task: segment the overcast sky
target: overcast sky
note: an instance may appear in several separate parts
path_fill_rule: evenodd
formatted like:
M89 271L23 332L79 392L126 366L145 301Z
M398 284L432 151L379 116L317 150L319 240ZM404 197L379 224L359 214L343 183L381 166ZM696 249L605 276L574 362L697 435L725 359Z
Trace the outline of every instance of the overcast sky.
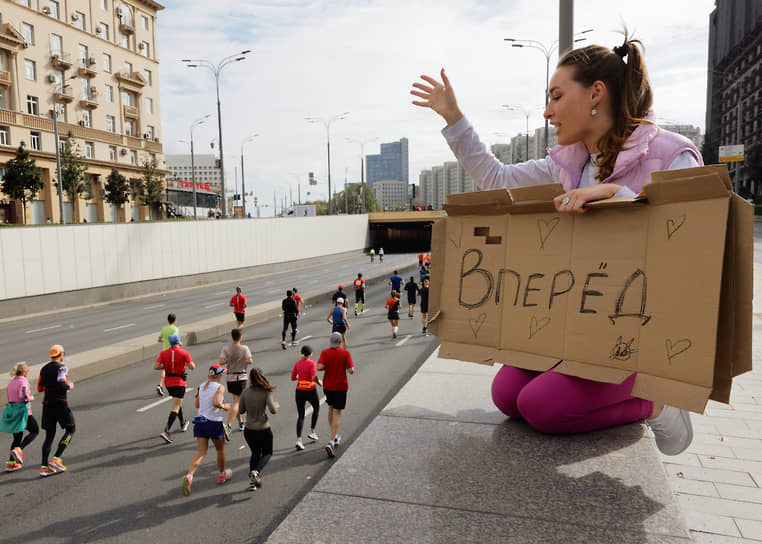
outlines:
M539 50L510 48L504 37L534 39L550 45L558 38L558 0L213 0L166 0L158 18L162 125L161 134L165 153L188 153L188 147L177 139L188 139L190 123L208 113L213 117L193 131L196 152L211 153L209 144L217 135L214 78L210 70L189 69L179 61L184 58L203 58L215 61L249 48L247 59L224 68L220 80L223 135L228 185L234 184L234 165L240 165L241 141L253 133L260 135L245 147L247 192L253 189L262 201L272 203L273 191L283 194L300 182L305 199L307 172L314 172L319 181L327 181L326 131L323 125L306 123L305 117L330 117L348 111L348 117L331 124L331 174L333 185L360 180L360 145L346 140L378 140L365 144L365 154L379 153L379 143L409 138L411 183L418 183L419 171L454 158L439 132L444 122L432 111L411 105L410 85L422 74L436 75L442 66L447 70L462 109L488 145L505 141L525 128L524 116L501 108L502 103L530 109L544 104L545 58ZM627 1L613 0L576 1L574 31L592 28L584 44L595 43L611 47L620 44L622 23L646 44L645 57L654 89L656 121L704 126L705 113L708 19L714 0ZM540 107L530 119L530 130L543 125ZM327 184L312 188L313 195L327 193Z

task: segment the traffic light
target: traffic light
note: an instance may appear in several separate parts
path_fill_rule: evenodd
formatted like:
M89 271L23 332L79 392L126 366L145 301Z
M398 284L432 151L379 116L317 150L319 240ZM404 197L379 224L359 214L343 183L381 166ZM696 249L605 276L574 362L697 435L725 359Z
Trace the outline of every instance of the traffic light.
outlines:
M313 172L309 172L308 175L309 185L317 185L317 182L315 178L314 179L314 174Z

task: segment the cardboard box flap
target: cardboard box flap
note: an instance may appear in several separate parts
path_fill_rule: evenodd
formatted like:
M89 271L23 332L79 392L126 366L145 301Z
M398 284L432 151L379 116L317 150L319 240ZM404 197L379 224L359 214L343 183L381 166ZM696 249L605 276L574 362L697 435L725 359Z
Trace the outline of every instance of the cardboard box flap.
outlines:
M692 384L655 376L639 373L636 378L631 394L632 396L647 399L659 403L669 404L697 413L703 413L706 404L706 400L710 393L710 388L704 386Z
M688 168L684 169L678 169L662 171L658 172L656 177L658 180L652 177L653 181L670 181L694 176L696 172L696 168ZM718 174L729 191L732 190L732 183L729 176L726 164L716 164L700 167L702 172L708 172L712 171Z
M564 374L578 377L594 381L619 384L623 382L633 374L633 371L605 367L581 362L571 361L562 361L555 369L555 371Z
M652 183L645 185L644 190L650 203L657 205L674 202L682 202L728 197L729 191L719 172L715 170L707 170L694 168L675 171L661 171L652 173ZM683 172L683 177L678 177L674 172Z
M564 193L563 186L559 183L529 186L510 189L510 194L513 200L517 205L521 204L551 201L557 196Z
M634 197L621 197L611 198L589 202L585 204L584 208L596 209L603 208L624 207L631 206L635 204L644 204L646 200L644 195L642 196L639 195Z
M505 189L496 189L498 190L481 191L466 193L457 193L447 195L447 203L443 206L449 216L458 216L480 214L502 214L509 210L514 203L509 192Z

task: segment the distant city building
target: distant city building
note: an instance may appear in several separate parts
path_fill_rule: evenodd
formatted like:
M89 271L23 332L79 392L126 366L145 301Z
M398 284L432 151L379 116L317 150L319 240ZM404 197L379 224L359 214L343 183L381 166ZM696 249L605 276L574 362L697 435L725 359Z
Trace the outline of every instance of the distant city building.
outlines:
M704 137L701 133L701 128L690 125L680 125L660 124L659 126L664 129L669 131L683 135L689 139L700 149L703 145Z
M408 184L406 181L394 180L376 180L371 188L377 201L383 209L391 208L397 206L404 206L409 204L408 194L409 194Z
M409 182L408 138L401 138L399 141L390 143L382 143L380 146L380 154L366 156L366 181L372 187L375 182L379 180L396 180Z
M169 173L167 183L167 200L177 206L180 213L184 216L193 217L193 174L194 170L191 166L191 154L169 154L164 156L165 166ZM221 177L216 156L212 154L194 154L193 161L195 168L196 195L197 215L202 215L207 212L209 208L216 208L221 202Z
M201 182L212 185L221 186L221 176L217 161L216 156L212 154L194 154L193 163L195 166L195 178L197 182ZM172 179L191 181L193 177L192 163L190 154L168 154L164 156L165 167L170 173L169 177Z
M762 139L762 36L762 0L717 0L709 19L708 71L707 76L706 141L705 158L716 161L719 146L744 144L746 163L732 162L727 164L736 190L742 196L754 198L758 203L762 197L762 179L752 179L753 169L750 158L761 153Z
M435 166L430 169L421 171L419 178L419 182L421 189L421 199L424 206L430 206L434 209L442 209L447 200L447 195L455 193L473 192L477 189L472 178L466 173L464 168L457 161L449 161L441 165Z

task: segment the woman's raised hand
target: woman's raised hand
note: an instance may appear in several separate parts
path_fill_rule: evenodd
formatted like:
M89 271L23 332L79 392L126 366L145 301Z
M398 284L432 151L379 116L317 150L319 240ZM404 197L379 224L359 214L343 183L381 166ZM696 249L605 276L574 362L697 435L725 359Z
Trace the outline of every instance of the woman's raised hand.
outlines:
M461 119L463 115L458 106L454 91L447 77L443 68L440 73L442 79L442 83L426 75L422 75L421 78L425 83L420 83L416 82L412 84L415 89L411 90L409 93L424 100L413 100L412 103L418 106L431 108L437 113L444 118L448 126L451 126Z

